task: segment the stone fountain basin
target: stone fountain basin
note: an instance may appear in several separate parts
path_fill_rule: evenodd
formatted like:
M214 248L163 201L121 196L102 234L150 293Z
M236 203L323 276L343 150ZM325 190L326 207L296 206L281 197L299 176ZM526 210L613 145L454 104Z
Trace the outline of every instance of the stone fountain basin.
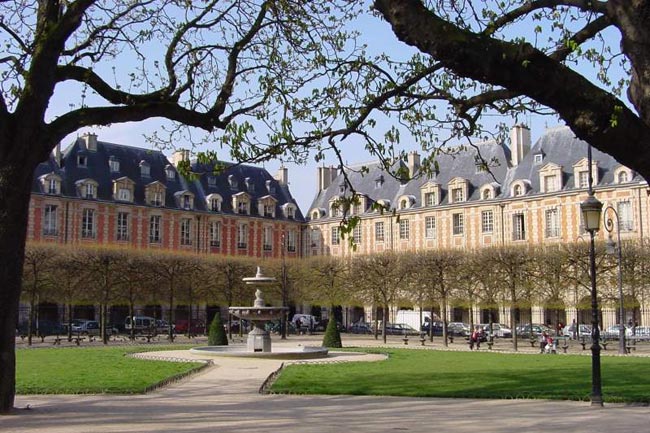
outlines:
M274 359L284 359L288 360L299 359L314 359L328 357L328 347L312 346L284 347L278 348L273 348L271 352L257 352L249 351L246 345L230 345L228 346L212 346L198 347L190 349L191 353L210 356L231 357L253 358Z
M286 309L287 308L281 307L230 307L229 312L233 315L242 319L252 321L270 321L280 318Z

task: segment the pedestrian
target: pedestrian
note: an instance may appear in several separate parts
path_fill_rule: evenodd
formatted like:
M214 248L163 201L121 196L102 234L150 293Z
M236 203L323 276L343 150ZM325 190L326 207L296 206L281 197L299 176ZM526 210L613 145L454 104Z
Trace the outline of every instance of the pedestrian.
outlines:
M470 336L470 343L469 341L470 351L471 349L472 351L475 344L478 351L480 348L480 334L479 327L475 327L473 331Z
M541 334L539 334L538 339L540 351L540 353L544 353L545 352L545 348L547 343L547 338L548 336L545 330Z

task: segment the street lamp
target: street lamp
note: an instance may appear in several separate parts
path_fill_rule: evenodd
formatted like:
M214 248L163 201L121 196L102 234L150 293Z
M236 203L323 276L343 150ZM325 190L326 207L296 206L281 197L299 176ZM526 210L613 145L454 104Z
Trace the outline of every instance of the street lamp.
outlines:
M616 253L618 261L618 285L619 307L619 354L624 355L626 354L625 342L625 336L624 315L625 315L622 283L622 246L620 236L620 219L616 210L610 204L605 208L603 217L604 217L605 228L608 233L608 240L606 244L606 250L608 254ZM611 217L608 217L608 212L612 212L616 219L616 225L617 243L613 242L611 234L614 222Z
M284 230L281 236L281 284L282 306L286 308L288 303L287 286L287 275L285 255L286 247L286 238ZM282 340L287 340L288 310L285 310L282 318L280 323L281 335Z
M591 288L592 324L592 344L591 348L592 356L592 383L591 406L603 406L600 361L600 347L599 342L600 334L599 327L597 290L596 281L595 246L594 237L599 228L601 212L603 205L594 195L592 186L593 182L592 175L592 157L591 146L588 144L588 198L580 204L585 230L590 234L590 266Z

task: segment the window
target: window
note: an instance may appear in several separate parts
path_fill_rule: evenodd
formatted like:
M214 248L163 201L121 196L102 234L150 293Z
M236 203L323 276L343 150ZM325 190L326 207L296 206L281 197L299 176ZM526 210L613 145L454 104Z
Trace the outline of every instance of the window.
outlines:
M555 175L547 175L549 176L544 176L544 192L553 192L557 191L558 187L557 186L557 176Z
M161 215L153 215L150 217L149 232L149 243L161 243Z
M630 231L634 230L633 217L631 203L630 201L622 201L617 203L617 211L619 219L620 227L620 231Z
M58 189L58 183L57 179L51 178L50 178L48 182L48 193L51 194L58 194L59 187Z
M291 230L287 232L287 251L290 252L295 252L296 250L296 232L293 230Z
M87 167L87 157L84 155L77 155L77 163L78 167Z
M131 193L129 189L125 188L119 188L118 191L118 200L123 201L131 201Z
M452 215L453 233L455 235L462 235L464 232L464 215L460 213L456 213Z
M151 205L160 207L161 205L162 207L163 199L163 193L159 191L156 191L151 194Z
M209 186L213 187L216 186L216 180L217 180L215 176L207 176L208 187Z
M485 233L492 233L494 229L494 218L493 211L491 210L484 210L486 211L482 211L481 215L482 227L482 232Z
M464 197L464 192L463 188L453 188L452 191L452 199L454 203L459 202L463 202L465 198Z
M141 177L146 177L146 178L150 177L150 165L145 161L141 161L140 164L140 173Z
M589 184L589 172L586 170L578 172L578 187L581 188L588 188Z
M489 188L485 188L482 193L482 199L484 200L488 200L492 199L492 192Z
M182 205L183 209L187 209L188 210L192 209L192 199L191 195L187 194L184 194L182 197Z
M248 203L244 201L240 200L237 204L238 213L241 214L248 214Z
M402 240L408 240L410 236L410 229L409 220L407 219L403 219L399 221L399 238Z
M520 184L516 184L513 189L513 195L515 196L519 196L523 195L523 188Z
M166 176L167 180L168 180L172 181L175 180L175 173L174 168L168 165L165 169Z
M96 188L94 184L92 183L86 183L84 187L84 197L88 199L94 199L96 196Z
M431 216L429 216L425 218L425 237L429 239L435 239L436 237L436 221L435 217Z
M221 211L221 200L214 198L209 201L210 210L214 212L217 212Z
M266 217L273 217L274 215L275 206L272 204L264 204L263 207L263 215Z
M524 213L515 213L513 216L513 240L515 241L522 240L526 240L525 223Z
M43 222L43 235L50 236L55 236L58 234L57 223L57 205L46 205L44 209Z
M435 192L428 192L424 194L424 196L425 206L429 207L437 205L436 204L436 196Z
M95 216L95 211L92 209L83 209L82 216L82 221L81 236L82 238L93 239L96 237Z
M382 187L384 183L384 179L383 175L375 179L375 188L377 189Z
M268 226L266 226L263 230L263 250L266 251L270 251L272 250L273 238L273 232L272 227Z
M110 157L109 160L109 166L110 170L112 173L119 172L120 170L120 165L119 160L118 160L114 157Z
M376 222L375 225L375 241L378 242L383 242L384 240L384 222Z
M354 243L358 245L361 244L362 236L362 230L359 222L354 228L353 231L353 239Z
M210 246L215 247L220 247L221 233L221 223L216 221L209 222L209 238Z
M248 176L246 179L245 177L245 182L246 188L248 192L253 193L255 192L255 186L251 179Z
M542 163L543 161L543 154L539 153L534 155L534 164L537 165Z
M288 219L294 219L295 217L295 208L292 206L287 206L286 211L286 215Z
M361 203L354 203L353 206L352 210L353 215L360 215L362 212Z
M545 237L548 238L555 237L559 237L560 228L559 225L559 213L557 208L553 208L545 210Z
M238 187L238 183L234 175L229 175L228 178L228 182L231 189L236 190Z
M119 241L129 241L129 217L128 213L124 212L118 212L117 217L117 228L116 239Z
M180 241L181 245L192 245L191 238L191 218L182 218L180 228Z
M331 244L334 245L339 245L340 243L340 232L339 227L332 227L331 232Z
M247 247L248 233L248 226L246 223L242 223L238 225L237 236L237 248L242 249L246 249Z
M626 171L622 171L618 173L617 179L617 183L625 183L629 181L628 174Z

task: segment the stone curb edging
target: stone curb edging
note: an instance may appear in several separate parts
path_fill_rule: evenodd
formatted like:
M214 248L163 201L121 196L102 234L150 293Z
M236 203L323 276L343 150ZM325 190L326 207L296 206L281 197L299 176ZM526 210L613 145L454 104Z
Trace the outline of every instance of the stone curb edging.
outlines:
M187 377L200 372L209 367L215 364L212 360L202 359L190 359L177 357L151 356L144 353L135 353L126 355L134 359L149 360L171 362L192 362L202 364L185 372L174 375L144 388L142 393L145 394L159 389L181 380Z

